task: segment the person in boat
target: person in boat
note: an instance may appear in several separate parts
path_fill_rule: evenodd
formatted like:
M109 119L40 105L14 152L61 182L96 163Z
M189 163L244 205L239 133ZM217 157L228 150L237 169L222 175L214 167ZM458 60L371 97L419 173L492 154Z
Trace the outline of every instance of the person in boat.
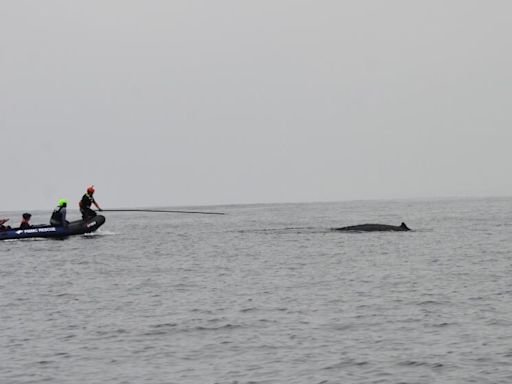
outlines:
M3 225L8 221L9 221L8 217L7 219L0 219L0 231L6 231L11 229L11 227L7 225Z
M53 226L66 226L70 223L66 220L67 211L66 207L67 207L68 202L66 199L63 199L59 200L58 205L53 212L50 220L50 224Z
M20 225L19 228L22 229L27 229L32 227L31 223L30 225L30 220L32 215L29 213L24 213L22 216L22 220Z
M84 195L79 203L80 211L82 215L83 220L87 220L96 216L96 212L90 208L93 203L99 211L103 211L102 210L99 205L95 200L93 196L95 192L94 186L90 186Z

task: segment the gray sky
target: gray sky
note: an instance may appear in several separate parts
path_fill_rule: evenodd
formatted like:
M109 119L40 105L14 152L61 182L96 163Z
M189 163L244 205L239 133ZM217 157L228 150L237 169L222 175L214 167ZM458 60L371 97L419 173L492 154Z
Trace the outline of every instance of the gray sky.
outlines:
M51 209L61 197L69 198L74 206L90 183L97 186L97 199L105 207L303 201L454 196L512 195L512 107L512 5L511 1L317 0L235 0L131 1L123 0L53 1L3 0L0 4L0 138L2 153L2 210L38 208Z

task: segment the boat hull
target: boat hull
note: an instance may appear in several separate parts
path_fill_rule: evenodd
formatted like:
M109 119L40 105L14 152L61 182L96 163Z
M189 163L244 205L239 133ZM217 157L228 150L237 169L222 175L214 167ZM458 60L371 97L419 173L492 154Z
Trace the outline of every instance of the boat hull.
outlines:
M96 217L86 220L79 220L71 222L66 227L62 227L47 225L36 226L26 229L15 228L5 231L0 231L0 240L8 240L34 238L64 238L69 236L78 235L94 232L105 223L106 220L104 216L98 215Z

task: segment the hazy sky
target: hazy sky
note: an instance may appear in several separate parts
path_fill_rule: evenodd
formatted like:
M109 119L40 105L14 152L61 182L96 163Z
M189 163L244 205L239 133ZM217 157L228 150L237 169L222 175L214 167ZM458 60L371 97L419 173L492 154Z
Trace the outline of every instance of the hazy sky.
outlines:
M2 153L2 209L52 209L59 198L71 199L73 207L89 184L97 185L97 199L105 207L340 200L350 199L501 195L512 195L512 1L433 0L350 0L235 0L131 1L127 0L45 1L1 0L0 5L0 141Z

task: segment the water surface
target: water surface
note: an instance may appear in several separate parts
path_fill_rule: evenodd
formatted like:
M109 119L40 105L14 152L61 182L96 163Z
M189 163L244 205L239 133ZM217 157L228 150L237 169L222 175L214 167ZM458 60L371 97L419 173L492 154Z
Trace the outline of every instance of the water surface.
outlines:
M512 236L512 199L429 200L425 201L387 201L214 207L229 214L220 216L109 213L100 233L61 240L0 241L0 383L10 383L353 383L512 383ZM414 231L403 233L338 233L329 228L371 222L399 225L404 220ZM46 221L48 213L34 213L32 222Z

